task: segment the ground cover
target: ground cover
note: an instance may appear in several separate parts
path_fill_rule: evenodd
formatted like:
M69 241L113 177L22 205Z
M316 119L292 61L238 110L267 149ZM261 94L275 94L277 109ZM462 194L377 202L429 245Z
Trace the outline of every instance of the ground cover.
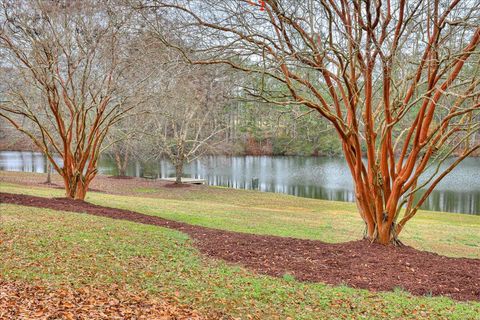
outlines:
M354 204L349 203L300 198L287 195L201 186L194 186L187 188L166 188L165 183L143 179L113 179L100 175L94 180L92 187L103 192L92 192L87 195L87 201L100 205L130 210L188 223L226 230L258 234L284 236L305 239L313 239L331 243L345 242L361 239L363 235L363 226ZM405 228L401 235L401 240L406 244L418 249L454 257L480 258L480 217L471 215L426 211L421 211ZM45 178L43 174L8 172L0 172L0 191L4 191L51 197L60 197L64 195L59 177L54 175L54 182L57 188L47 188L42 184Z
M399 288L392 292L386 293L355 289L344 286L329 286L317 283L300 282L287 275L282 278L263 276L219 260L207 259L195 249L190 239L184 233L160 227L81 214L7 204L1 204L2 220L1 245L1 275L4 281L17 281L56 288L67 286L73 290L84 290L81 288L120 287L131 295L142 291L154 298L162 297L167 301L173 300L182 305L186 305L208 318L230 317L268 319L310 319L379 318L402 319L434 318L455 319L474 319L480 311L480 302L459 302L443 297L414 297Z
M192 312L198 317L209 318L229 317L273 319L290 317L297 319L334 318L416 318L475 319L480 310L479 302L458 302L445 297L430 297L433 293L427 292L426 297L412 296L399 286L392 292L374 292L346 287L299 281L306 280L287 272L273 277L261 275L253 269L262 269L257 265L249 265L247 270L235 263L235 252L222 256L217 252L208 252L208 246L201 248L192 235L156 226L151 226L55 210L34 208L3 203L0 207L1 217L1 264L2 292L13 286L38 286L50 295L63 290L76 293L83 288L113 292L121 287L120 294L141 295L147 304L156 301L152 310L163 310L162 304L185 313ZM100 176L94 188L101 192L91 192L86 200L101 205L133 210L155 217L162 217L213 228L267 235L290 236L302 239L316 239L332 243L360 239L362 230L352 204L296 198L288 196L221 188L191 187L171 190L161 183L136 179L112 179ZM418 248L454 257L478 257L479 217L431 212L423 212L409 234L404 234L404 241ZM61 185L43 186L44 175L0 172L0 191L49 197L62 197ZM289 226L277 229L276 219L286 219L291 222ZM229 246L238 245L238 239L232 238L233 242L220 249L228 253ZM316 233L314 228L325 226L325 220L332 224ZM337 236L343 226L348 235ZM405 265L405 271L415 267ZM270 238L261 236L262 242ZM222 259L210 259L216 255Z
M118 286L106 286L100 287L84 286L80 288L74 288L70 286L64 286L52 287L47 284L39 285L27 284L20 281L0 281L0 319L118 319L184 319L195 320L206 319L195 310L181 305L176 301L149 297L145 292L136 293L128 291Z
M364 240L344 243L330 244L319 241L270 236L265 236L208 228L174 221L126 210L95 205L82 201L74 201L64 198L49 198L0 192L0 202L66 211L86 213L98 216L131 221L144 224L166 227L188 234L194 241L194 246L207 256L242 265L254 271L279 277L287 275L299 280L321 282L335 285L344 284L353 287L377 291L401 288L418 295L444 295L460 300L480 300L480 259L450 258L404 246L396 248L370 243Z

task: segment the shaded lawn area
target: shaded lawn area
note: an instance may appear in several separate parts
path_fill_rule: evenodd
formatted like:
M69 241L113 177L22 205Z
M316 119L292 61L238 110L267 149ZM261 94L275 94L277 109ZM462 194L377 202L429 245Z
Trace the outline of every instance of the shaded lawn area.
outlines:
M447 298L413 297L400 289L392 293L376 293L339 286L333 287L320 284L302 283L296 281L287 275L282 279L257 275L238 267L226 264L221 261L206 259L197 252L186 235L174 230L80 214L13 205L1 204L1 216L0 272L2 279L41 283L56 286L68 285L73 287L94 286L102 287L110 285L121 286L132 292L145 291L150 295L176 299L180 303L189 305L214 319L224 314L247 319L249 315L261 319L282 319L289 317L296 319L349 318L353 317L402 319L435 318L462 319L474 319L480 311L480 302L457 302ZM15 192L9 187L8 192Z

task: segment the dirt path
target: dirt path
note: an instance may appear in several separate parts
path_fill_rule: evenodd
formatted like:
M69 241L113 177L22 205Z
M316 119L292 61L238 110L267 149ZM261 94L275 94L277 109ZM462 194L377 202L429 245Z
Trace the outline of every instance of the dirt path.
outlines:
M319 241L257 235L219 230L178 222L125 210L104 207L91 204L87 202L56 198L52 199L23 195L0 193L0 202L83 213L175 229L189 234L194 240L195 245L203 254L230 262L237 263L260 273L281 277L286 274L292 275L298 280L328 283L334 285L345 284L355 288L362 288L374 291L389 291L399 287L416 295L444 295L459 300L480 300L480 259L452 258L417 250L411 247L387 247L370 243L363 240L337 244L330 244Z

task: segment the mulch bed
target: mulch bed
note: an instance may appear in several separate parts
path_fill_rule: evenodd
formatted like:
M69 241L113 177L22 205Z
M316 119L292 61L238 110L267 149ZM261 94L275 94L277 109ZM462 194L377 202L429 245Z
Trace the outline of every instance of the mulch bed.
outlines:
M192 186L192 184L182 183L179 184L175 183L168 183L163 186L166 188L188 188Z
M124 180L129 179L133 179L134 177L122 175L118 175L120 176L108 176L109 179L121 179L119 180L126 179Z
M237 263L260 273L281 277L288 274L301 281L321 282L334 285L343 284L356 288L368 289L374 291L390 291L396 288L401 288L417 295L448 296L457 300L473 300L480 301L480 259L452 258L424 251L420 251L408 246L397 247L372 244L365 240L336 244L325 243L320 241L248 234L214 229L187 224L125 210L103 207L80 201L65 199L52 199L16 194L0 193L0 202L59 210L86 213L93 215L125 220L175 229L186 233L194 239L194 244L203 254L233 263Z
M196 311L175 301L163 299L152 299L143 293L135 294L123 288L113 285L104 288L84 287L75 289L70 286L64 286L56 288L52 288L39 285L33 285L20 282L4 281L0 280L0 319L87 319L193 319L207 319Z

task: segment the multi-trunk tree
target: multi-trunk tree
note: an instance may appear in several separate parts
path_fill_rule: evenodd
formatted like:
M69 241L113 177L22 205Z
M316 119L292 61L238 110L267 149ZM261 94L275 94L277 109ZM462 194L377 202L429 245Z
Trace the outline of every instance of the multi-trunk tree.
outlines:
M187 58L198 64L226 64L264 79L266 84L273 81L288 89L287 93L272 90L266 85L250 94L268 103L291 106L303 105L315 110L332 124L342 144L343 152L355 184L356 203L366 226L366 238L384 244L397 243L399 234L439 182L461 161L480 147L478 140L480 100L479 72L480 12L475 1L459 0L392 1L386 0L269 0L263 1L153 0L144 2L142 8L163 17L169 17L172 26L167 43L175 48L172 33L197 46L183 51ZM441 165L452 154L458 157L441 171ZM195 50L202 54L202 59L189 58L189 52Z
M27 135L45 154L55 170L63 177L67 198L84 199L90 183L97 173L97 164L102 148L102 143L110 127L121 119L133 106L124 102L134 90L137 79L131 77L128 90L119 90L118 84L133 66L126 49L129 16L106 5L103 1L89 0L85 1L2 1L0 16L0 50L4 58L0 66L3 72L8 73L8 81L2 88L0 110L0 115L17 129Z
M224 139L228 125L223 116L229 79L229 75L221 72L222 69L216 69L194 66L178 61L178 54L174 54L177 58L170 59L170 65L164 70L170 70L159 83L150 100L150 111L145 123L144 141L149 148L145 153L156 159L165 156L169 159L175 168L175 183L181 184L185 165L197 159L206 153L214 153L217 147Z

